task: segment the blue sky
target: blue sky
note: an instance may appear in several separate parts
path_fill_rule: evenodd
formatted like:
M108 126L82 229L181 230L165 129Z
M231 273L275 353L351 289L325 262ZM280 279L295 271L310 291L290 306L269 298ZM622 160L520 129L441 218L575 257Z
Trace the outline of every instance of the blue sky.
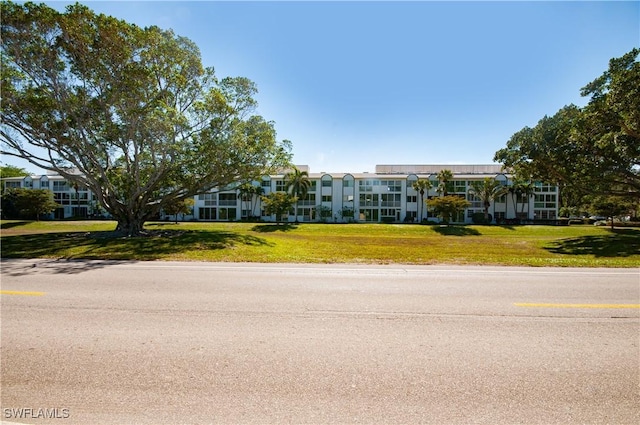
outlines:
M312 172L353 172L374 171L375 164L402 163L491 163L495 152L504 146L512 134L569 104L585 105L588 100L579 96L580 88L606 71L609 60L640 46L640 1L577 2L428 2L348 2L330 1L308 2L224 2L210 1L178 2L108 2L84 1L90 8L142 26L156 25L192 39L200 48L204 65L215 67L218 76L245 76L258 84L259 113L275 123L279 138L293 141L294 163L310 165ZM49 1L49 5L61 10L66 3Z

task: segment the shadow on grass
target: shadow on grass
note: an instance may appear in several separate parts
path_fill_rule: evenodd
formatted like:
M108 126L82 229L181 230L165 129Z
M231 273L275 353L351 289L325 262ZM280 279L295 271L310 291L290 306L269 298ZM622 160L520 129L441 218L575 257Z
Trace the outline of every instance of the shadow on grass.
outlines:
M464 226L448 226L442 225L440 226L433 226L433 230L437 233L447 236L478 236L482 234L478 230Z
M284 232L290 231L296 229L298 226L294 224L284 223L286 224L271 224L257 225L251 228L251 230L260 233Z
M636 255L640 255L640 231L632 229L616 229L604 235L592 236L587 236L565 239L556 241L550 246L544 248L553 253L559 254L576 255L592 255L596 257L626 257Z
M90 232L33 234L29 235L9 236L2 238L2 258L42 258L123 260L155 260L164 258L168 255L186 251L201 250L216 250L227 249L237 245L270 245L267 241L258 237L226 231L190 231L164 232L154 233L141 237L118 237L112 232Z
M0 229L8 229L20 226L23 226L30 223L30 221L11 221L9 222L4 222L0 224Z

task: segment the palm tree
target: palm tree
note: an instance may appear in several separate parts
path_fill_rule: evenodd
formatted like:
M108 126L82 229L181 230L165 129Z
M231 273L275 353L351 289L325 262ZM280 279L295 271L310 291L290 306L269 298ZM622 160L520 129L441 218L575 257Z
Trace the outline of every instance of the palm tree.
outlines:
M432 188L432 185L430 181L426 179L418 179L417 181L413 182L412 187L415 190L420 193L420 216L417 222L422 223L424 202L424 196L425 192Z
M437 175L438 180L439 184L437 188L437 192L441 194L441 196L448 196L447 185L453 178L453 174L451 170L445 169L440 171Z
M512 183L508 188L508 192L511 196L510 195L514 208L514 219L517 220L517 201L521 196L522 190L521 186L522 182L516 179L514 179Z
M264 194L264 189L260 186L256 186L249 182L246 182L239 186L238 190L241 196L241 200L245 202L248 201L250 202L250 209L252 217L255 210L256 201L260 199L260 196ZM251 218L250 216L246 218Z
M480 198L484 207L484 216L485 222L489 222L489 209L491 202L500 196L506 193L506 187L496 180L488 177L481 181L475 181L471 183L471 186L468 192Z
M307 171L302 171L294 166L293 170L285 175L285 179L286 187L288 192L295 197L300 200L305 198L311 185L311 181L309 180L309 176ZM295 221L297 224L298 220L297 207L298 207L296 202L295 207Z
M527 201L523 202L521 212L524 212L524 205L527 204L527 219L529 215L529 200L535 193L535 185L530 181L526 182L520 183L520 193L522 197Z

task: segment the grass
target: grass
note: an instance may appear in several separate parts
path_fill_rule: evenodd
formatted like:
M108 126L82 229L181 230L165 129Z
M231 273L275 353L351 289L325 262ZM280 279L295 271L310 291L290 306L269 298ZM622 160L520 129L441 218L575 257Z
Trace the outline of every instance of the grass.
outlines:
M464 264L592 267L638 267L640 263L640 229L611 229L594 226L438 226L376 224L329 225L323 224L280 225L263 223L148 223L145 227L152 235L138 238L114 237L115 221L69 221L47 222L1 221L1 254L3 258L41 258L255 262L399 264Z

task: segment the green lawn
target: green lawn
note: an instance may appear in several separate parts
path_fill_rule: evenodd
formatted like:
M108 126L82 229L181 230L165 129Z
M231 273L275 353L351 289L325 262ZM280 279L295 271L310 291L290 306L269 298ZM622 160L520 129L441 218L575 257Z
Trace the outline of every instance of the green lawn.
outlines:
M251 262L408 264L467 264L592 267L640 267L640 229L611 229L592 226L437 226L378 224L317 224L279 225L263 223L148 223L145 228L151 232L151 236L134 238L114 237L112 233L116 223L108 221L76 221L41 222L1 221L1 253L3 258L41 258L212 261Z

